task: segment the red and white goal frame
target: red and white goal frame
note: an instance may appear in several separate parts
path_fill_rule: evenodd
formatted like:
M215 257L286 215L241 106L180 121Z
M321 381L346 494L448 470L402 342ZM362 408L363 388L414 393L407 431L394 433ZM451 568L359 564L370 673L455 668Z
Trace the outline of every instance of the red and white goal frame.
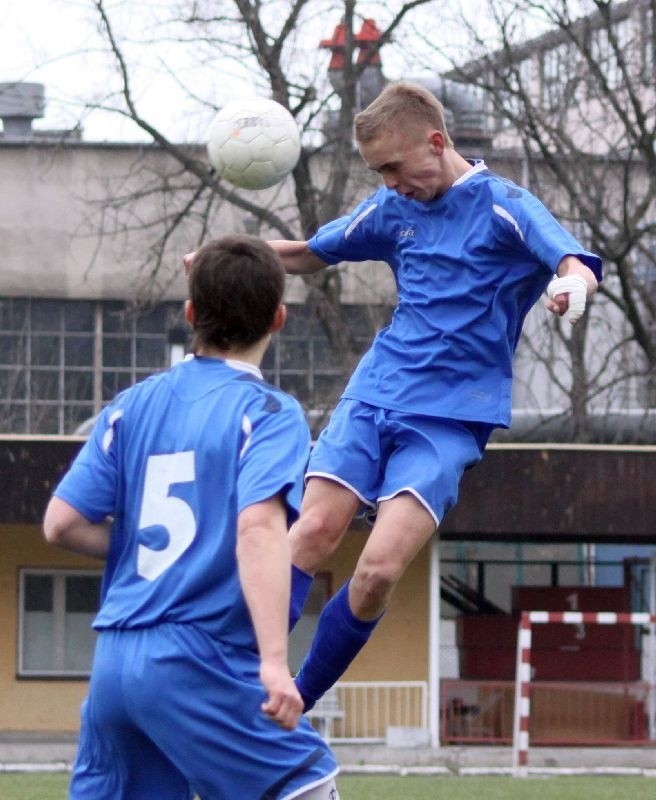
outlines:
M513 730L513 774L518 776L527 775L529 740L532 625L549 623L614 625L619 624L650 625L652 637L650 652L651 658L649 682L650 686L650 699L652 704L656 702L656 654L654 650L654 634L656 623L656 614L637 612L632 613L567 611L563 612L533 611L525 611L521 613L517 641L517 652Z

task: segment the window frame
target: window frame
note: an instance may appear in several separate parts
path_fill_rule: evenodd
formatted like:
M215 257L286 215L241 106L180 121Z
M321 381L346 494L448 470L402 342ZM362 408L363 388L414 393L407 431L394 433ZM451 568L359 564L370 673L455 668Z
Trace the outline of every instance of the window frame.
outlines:
M182 330L183 302L166 301L140 311L125 301L73 299L21 298L2 296L0 300L0 335L7 343L0 355L0 381L6 390L0 400L0 427L7 433L45 435L71 435L96 415L121 390L148 376L170 367L169 336L172 328ZM123 343L125 357L110 366L103 357L104 342ZM159 348L162 357L154 355Z
M53 609L51 613L55 616L53 625L61 647L58 652L62 657L65 652L64 628L66 619L66 580L70 577L97 577L101 585L103 573L103 569L69 569L24 567L18 570L18 603L17 624L16 679L61 680L73 680L88 679L91 673L91 662L88 670L75 670L56 667L52 669L29 669L25 667L25 619L26 611L25 607L26 577L31 576L47 576L53 578ZM89 632L92 639L91 655L95 646L96 634L89 624ZM57 650L52 660L55 665L58 657Z

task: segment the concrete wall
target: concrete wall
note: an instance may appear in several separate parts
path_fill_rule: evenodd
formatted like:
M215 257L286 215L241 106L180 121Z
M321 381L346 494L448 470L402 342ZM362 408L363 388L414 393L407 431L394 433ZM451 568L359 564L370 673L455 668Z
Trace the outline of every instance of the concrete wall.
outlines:
M146 266L146 257L163 230L164 220L173 217L190 199L190 191L175 174L180 169L175 161L157 148L126 144L21 142L14 143L0 142L0 235L4 244L0 264L0 296L89 299L130 299L150 293L160 300L184 299L186 288L181 267L181 256L197 247L200 239L246 230L248 212L216 198L209 231L203 233L199 219L191 214L167 243L163 267L155 277ZM344 302L363 303L363 295L373 302L384 302L395 296L393 274L385 265L372 262L341 269ZM247 199L257 205L269 205L292 226L295 218L291 182L264 192L246 193ZM303 302L307 293L302 278L288 279L287 302ZM375 185L364 167L357 172L358 198L362 196L362 183ZM165 194L154 190L163 175L168 176L170 191ZM262 227L258 231L265 238L280 238L280 234ZM205 158L202 148L192 151L200 159Z
M10 145L4 142L0 147L0 234L3 244L0 278L0 295L84 299L132 299L151 282L151 276L143 271L145 254L161 232L161 220L167 215L172 216L189 197L183 186L165 195L152 192L162 173L170 175L176 168L171 159L159 150L132 145L103 145L26 143ZM196 246L198 234L198 225L190 222L181 227L168 244L163 270L154 280L154 291L160 299L178 299L184 297L185 288L180 257ZM243 223L233 208L227 206L222 212L224 229L243 230ZM144 195L134 206L126 202L136 191Z

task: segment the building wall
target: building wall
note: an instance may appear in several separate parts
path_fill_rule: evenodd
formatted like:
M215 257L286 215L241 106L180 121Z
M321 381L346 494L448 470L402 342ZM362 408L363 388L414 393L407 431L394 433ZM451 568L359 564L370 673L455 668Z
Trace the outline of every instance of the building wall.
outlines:
M152 190L161 177L174 171L172 159L158 149L136 145L70 144L62 145L30 142L18 144L0 143L0 232L3 242L2 267L0 274L0 296L19 296L88 299L133 299L149 290L159 299L180 299L185 297L185 284L180 257L197 245L199 229L193 222L183 225L170 239L161 271L151 284L151 276L142 269L145 253L162 230L159 222L174 215L188 198L188 192L182 187L163 195ZM221 207L221 225L216 220L215 231L243 230L243 213L230 206ZM139 191L145 196L137 202L129 203L128 199Z
M23 568L98 569L102 566L97 560L82 557L48 545L43 538L38 525L5 525L0 525L0 660L0 731L73 732L78 728L79 707L87 691L87 679L17 679L19 570ZM390 608L367 646L345 675L345 680L425 680L427 675L426 621L428 609L427 586L428 563L425 549L401 581ZM334 557L325 567L330 574L333 590L338 589L351 573L367 534L361 530L348 534L338 557Z
M50 680L17 678L19 569L27 567L38 568L99 569L99 562L48 546L43 537L39 525L0 525L0 698L0 730L19 731L76 731L78 726L79 706L86 693L87 681L83 679Z
M0 234L3 244L0 274L0 297L95 299L132 299L146 291L141 267L154 233L128 229L135 215L149 222L178 209L187 196L181 187L169 195L147 194L136 209L125 202L132 192L152 188L158 175L175 172L175 165L158 149L132 145L1 144L0 149ZM443 531L455 541L479 534L492 540L537 534L542 542L554 534L543 526L556 518L559 540L585 532L599 537L601 530L609 530L608 539L634 537L637 531L652 542L656 539L653 520L643 512L651 488L648 482L649 466L615 476L627 495L625 504L594 496L595 482L591 477L581 488L575 471L549 470L549 454L543 455L543 464L506 459L507 475L500 469L497 457L490 453L486 462L464 481L462 503ZM17 680L18 573L24 567L97 569L98 563L45 545L38 524L0 524L0 730L73 731L78 727L78 707L86 692L87 680ZM400 582L389 609L371 640L344 677L348 680L421 680L427 677L428 552L425 548ZM152 289L159 299L181 300L186 293L179 257L196 246L200 228L191 220L170 240L163 268ZM346 302L361 302L364 295L380 303L394 296L390 270L378 263L341 268ZM348 534L341 549L327 566L335 591L352 572L367 533L361 529ZM528 406L548 397L547 407L557 406L563 397L549 394L549 378L532 374L529 353L519 405ZM245 230L245 212L219 203L211 234ZM506 494L513 483L529 519L520 519L517 508L504 503L493 479L504 473ZM501 173L523 182L519 161L497 165L491 157L487 162ZM302 301L306 295L303 281L299 278L289 281L288 300ZM543 485L546 502L540 509L525 490L529 484ZM558 484L550 472L557 472L560 480L559 508L554 511L551 492ZM528 327L536 331L542 320L537 310ZM604 515L623 512L613 526ZM585 475L594 475L594 460L590 458ZM28 495L23 485L15 484L16 494ZM505 145L515 145L517 139L510 137ZM367 190L358 184L358 197Z
M87 688L87 679L36 679L18 678L19 575L20 569L102 570L101 562L49 546L42 537L40 521L51 492L80 446L82 438L0 437L0 471L4 488L4 501L0 510L0 699L0 730L19 731L76 731L78 726L78 710ZM428 551L426 547L401 580L388 611L369 643L346 674L347 680L425 680L427 675ZM352 573L370 529L361 524L347 534L339 551L325 566L330 592L335 592Z
M172 175L176 165L159 149L131 144L68 143L60 146L41 142L0 143L0 183L4 190L0 198L0 234L3 244L0 278L0 296L88 300L131 300L151 296L159 300L182 301L186 292L180 257L196 247L201 232L198 220L190 217L168 243L160 272L151 283L144 259L163 229L156 222L174 214L188 198L186 188L176 188L175 178L169 178L173 190L165 195L152 190L162 174ZM514 408L551 417L569 405L561 382L554 382L549 373L550 364L563 357L562 347L553 331L552 321L539 302L528 316L515 364ZM393 274L387 266L378 262L339 266L341 289L345 303L370 303L372 307L393 306L395 294ZM594 397L589 404L594 413L644 409L644 380L634 378ZM247 213L219 200L209 228L209 235L246 230ZM501 174L525 184L521 157L488 155L488 164ZM353 179L353 201L372 189L379 181L356 158ZM623 320L598 297L590 312L596 326L608 318L620 337ZM286 183L270 196L278 213L292 214L291 187ZM302 277L289 277L286 299L290 303L304 302L308 290ZM600 367L607 353L590 334L587 356L591 372ZM611 369L618 373L624 363L640 361L634 347L620 348ZM463 153L474 158L487 155L469 145ZM127 201L138 189L145 195L137 201ZM257 230L263 236L278 235L261 226ZM549 204L551 199L541 191L542 198ZM151 224L148 229L140 229L140 224ZM70 426L56 432L71 432ZM316 167L319 174L326 165Z
M409 567L395 590L388 609L365 648L358 656L344 676L344 680L364 681L385 680L426 680L428 667L427 639L429 550L427 545ZM332 575L334 592L338 589L352 573L369 531L365 529L352 531L347 534L338 551L327 563L326 568Z
M573 145L585 153L605 154L631 145L626 139L625 127L605 93L600 97L591 87L591 68L585 61L581 47L596 62L618 107L624 110L632 108L631 92L643 104L645 112L653 118L653 72L654 66L652 21L654 11L642 0L630 0L623 3L615 2L609 10L610 26L606 14L594 13L573 23L569 34L557 26L543 35L515 47L513 61L521 82L521 88L536 108L551 115L554 122L568 133ZM503 121L499 128L495 113L490 108L489 129L495 129L494 147L502 150L519 146L520 142L512 126ZM609 29L613 34L632 83L628 88L609 37ZM573 46L570 35L580 44ZM514 105L515 101L509 97L507 102ZM632 119L630 110L626 119ZM502 59L507 55L504 49Z
M560 575L561 585L583 584L590 578L582 575L583 561L576 549L579 544L626 542L653 545L656 540L656 507L652 500L656 447L563 448L561 446L492 446L483 462L464 477L459 505L446 518L442 527L443 574L453 573L475 589L477 576L459 570L452 560L475 562L502 557L509 565L489 569L488 582L503 583L485 594L508 612L511 585L550 585L550 560L570 562ZM71 440L49 443L43 440L7 440L0 450L3 465L13 465L3 480L5 499L0 515L0 730L76 731L78 707L86 691L86 680L17 679L19 569L99 570L101 563L47 545L41 535L40 519L52 487L78 442ZM429 551L425 546L400 581L389 608L370 641L346 673L345 680L426 680L428 668L427 646ZM334 593L352 573L370 529L356 524L325 567ZM539 568L521 564L524 557L543 561ZM443 604L442 618L455 614Z
M150 295L159 300L182 300L187 296L181 261L182 255L196 248L202 232L199 221L190 215L168 241L162 266L156 278L144 266L146 254L163 231L163 221L172 218L189 199L187 190L170 181L173 190L165 194L153 190L162 176L179 170L178 164L159 149L135 144L69 143L62 145L40 142L9 143L0 141L0 234L3 244L0 296L17 297L132 300ZM343 278L344 302L361 303L364 289L372 303L387 302L394 294L394 281L389 269L373 262L352 267ZM237 207L217 200L205 238L247 230L250 215ZM275 203L276 213L284 219L293 213L292 188L289 182L252 198L258 204ZM307 292L302 278L290 278L287 289L287 302L303 302ZM359 200L362 195L362 185L373 187L373 180L364 167L356 171ZM280 237L258 225L258 235ZM143 194L137 201L129 196Z

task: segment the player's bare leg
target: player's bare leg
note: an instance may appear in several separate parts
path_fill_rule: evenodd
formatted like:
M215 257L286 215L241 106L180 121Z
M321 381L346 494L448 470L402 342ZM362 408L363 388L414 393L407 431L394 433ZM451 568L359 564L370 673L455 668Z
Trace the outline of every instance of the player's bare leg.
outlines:
M312 708L315 703L342 675L365 644L386 608L394 587L407 567L435 530L435 520L411 494L405 493L380 504L377 521L357 564L353 578L341 587L322 610L311 647L295 680L304 701L305 710Z
M291 591L289 623L289 630L293 629L301 615L316 571L337 548L349 526L359 504L358 498L348 489L334 481L313 476L308 481L302 504L300 517L292 527L289 534L292 564Z
M436 529L434 518L412 494L406 492L381 503L378 510L376 523L361 554L349 585L349 606L354 615L361 620L377 619L386 609L395 585Z
M353 492L335 481L318 477L311 477L308 481L301 508L300 517L290 530L290 540L292 563L308 574L313 575L332 553L336 550L348 528L355 513L359 506L359 500Z

